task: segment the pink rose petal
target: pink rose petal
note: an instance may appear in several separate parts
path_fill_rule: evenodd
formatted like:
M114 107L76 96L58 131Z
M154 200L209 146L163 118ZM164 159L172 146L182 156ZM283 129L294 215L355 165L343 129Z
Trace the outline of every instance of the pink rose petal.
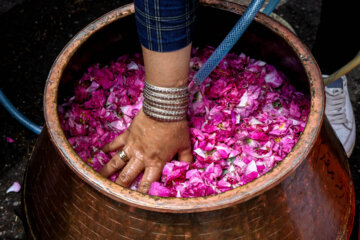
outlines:
M19 192L21 190L21 186L18 182L14 182L7 190L6 193L15 192Z

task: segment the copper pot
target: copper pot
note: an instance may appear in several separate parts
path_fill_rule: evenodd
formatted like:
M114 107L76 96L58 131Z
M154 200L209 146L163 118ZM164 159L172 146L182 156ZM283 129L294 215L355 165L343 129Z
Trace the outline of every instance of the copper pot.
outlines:
M57 103L72 90L73 83L92 64L98 62L106 63L124 53L140 51L134 20L134 8L132 4L119 8L106 14L89 25L79 33L68 43L56 60L47 79L44 100L44 108L46 123L33 152L27 171L24 190L25 209L30 237L45 239L206 239L345 239L351 234L354 215L354 188L346 156L342 147L324 116L324 87L319 69L311 53L295 35L276 21L262 14L258 16L233 50L265 61L272 64L285 73L298 88L311 95L311 110L307 125L298 142L288 156L271 171L253 182L224 193L213 196L187 199L154 197L124 188L102 177L83 162L68 143L58 121ZM194 46L217 45L244 11L244 7L231 2L216 0L203 0L198 13L198 25L194 42Z

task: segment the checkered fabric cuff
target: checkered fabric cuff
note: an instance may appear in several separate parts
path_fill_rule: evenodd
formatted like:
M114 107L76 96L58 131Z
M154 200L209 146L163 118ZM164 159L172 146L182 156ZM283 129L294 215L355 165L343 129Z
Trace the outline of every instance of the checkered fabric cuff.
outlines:
M174 51L186 47L192 40L196 9L198 4L198 0L135 0L135 14L137 29L141 44L148 49L153 51L162 52Z

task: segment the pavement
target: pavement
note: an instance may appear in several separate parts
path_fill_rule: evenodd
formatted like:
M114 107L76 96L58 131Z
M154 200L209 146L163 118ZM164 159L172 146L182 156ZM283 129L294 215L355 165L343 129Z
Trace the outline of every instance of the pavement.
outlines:
M86 25L103 14L129 1L116 0L112 1L78 0L53 0L49 1L35 0L0 0L0 87L15 106L39 126L44 124L42 108L42 95L47 75L57 55L69 40ZM27 163L36 141L37 136L15 121L1 106L0 108L1 125L0 135L0 239L26 239L23 222L23 208L21 198L21 192L5 194L6 190L15 180L22 184ZM282 5L274 12L291 24L302 41L311 49L314 43L320 17L321 0L294 0L292 1L282 1ZM354 229L351 239L357 240L360 187L360 145L357 145L349 161L355 185L356 197L356 215ZM359 116L360 110L360 66L348 73L350 97L353 105L355 116ZM360 140L360 122L356 121L358 143ZM13 143L6 142L7 137L14 139Z

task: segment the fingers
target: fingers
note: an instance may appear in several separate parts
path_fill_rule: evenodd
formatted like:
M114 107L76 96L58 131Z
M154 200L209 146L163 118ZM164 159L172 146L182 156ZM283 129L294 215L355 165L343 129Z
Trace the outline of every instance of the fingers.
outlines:
M124 147L125 144L129 134L129 132L127 129L126 131L117 137L111 142L107 144L102 147L102 151L106 152L104 153L114 151L123 147Z
M144 193L148 193L149 190L152 183L159 180L161 176L162 171L162 167L148 167L147 169L146 167L144 174L142 178L139 186L138 191Z
M126 162L121 159L119 155L119 153L116 153L110 161L100 170L100 174L107 178L111 175L125 166ZM126 155L129 157L129 156L125 150L124 150Z
M178 160L181 161L187 162L191 163L193 161L193 157L191 149L191 147L190 147L188 148L187 148L178 152Z
M134 180L144 169L144 163L140 160L138 158L135 158L131 159L119 175L119 176L115 182L124 187L128 187Z

